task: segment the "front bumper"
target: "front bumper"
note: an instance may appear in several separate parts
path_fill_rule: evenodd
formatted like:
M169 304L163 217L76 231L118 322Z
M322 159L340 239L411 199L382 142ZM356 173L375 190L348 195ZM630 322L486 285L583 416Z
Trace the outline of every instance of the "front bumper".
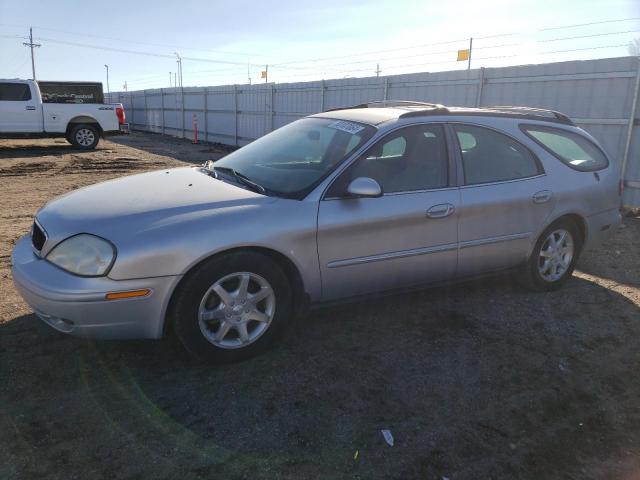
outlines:
M12 273L15 286L23 298L43 321L61 332L84 337L112 339L139 338L159 338L162 334L166 309L170 295L179 280L180 276L159 277L116 281L107 277L89 278L75 276L56 267L51 263L36 256L32 250L30 238L26 236L19 240L12 254ZM152 290L148 296L128 299L112 300L105 300L106 293L144 289Z

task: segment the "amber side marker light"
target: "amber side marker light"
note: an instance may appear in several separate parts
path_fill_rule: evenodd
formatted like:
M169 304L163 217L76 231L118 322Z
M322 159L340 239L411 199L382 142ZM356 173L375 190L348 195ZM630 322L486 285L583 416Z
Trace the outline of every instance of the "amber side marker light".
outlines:
M139 290L128 291L118 292L112 292L106 294L106 300L112 300L123 299L141 297L147 296L151 293L151 289L143 289Z

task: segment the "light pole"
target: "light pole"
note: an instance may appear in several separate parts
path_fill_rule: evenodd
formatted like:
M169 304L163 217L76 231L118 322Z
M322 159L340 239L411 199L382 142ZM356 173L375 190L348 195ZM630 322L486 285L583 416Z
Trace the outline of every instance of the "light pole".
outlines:
M180 56L177 52L174 52L178 60L177 59L178 67L178 73L179 85L181 89L183 85L182 70L182 60Z
M106 76L107 90L107 94L109 98L109 102L111 100L110 97L109 77L109 67L106 63L104 66L106 69Z

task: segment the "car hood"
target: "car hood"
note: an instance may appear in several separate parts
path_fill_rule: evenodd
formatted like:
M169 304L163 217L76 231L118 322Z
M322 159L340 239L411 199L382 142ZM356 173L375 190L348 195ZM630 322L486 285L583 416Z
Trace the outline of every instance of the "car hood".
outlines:
M129 238L138 234L204 216L209 216L231 210L246 208L257 208L262 204L274 202L275 198L262 195L222 181L203 173L201 168L185 167L133 175L97 184L68 193L49 202L37 214L37 219L48 234L47 248L49 249L64 238L80 233L90 233L104 237L117 244L119 238Z

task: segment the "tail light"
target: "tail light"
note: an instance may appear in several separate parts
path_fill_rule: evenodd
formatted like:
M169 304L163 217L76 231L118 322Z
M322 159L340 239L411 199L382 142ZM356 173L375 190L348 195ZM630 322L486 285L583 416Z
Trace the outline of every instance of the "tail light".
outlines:
M123 106L120 103L116 108L116 115L120 124L124 124L126 119L125 111Z

